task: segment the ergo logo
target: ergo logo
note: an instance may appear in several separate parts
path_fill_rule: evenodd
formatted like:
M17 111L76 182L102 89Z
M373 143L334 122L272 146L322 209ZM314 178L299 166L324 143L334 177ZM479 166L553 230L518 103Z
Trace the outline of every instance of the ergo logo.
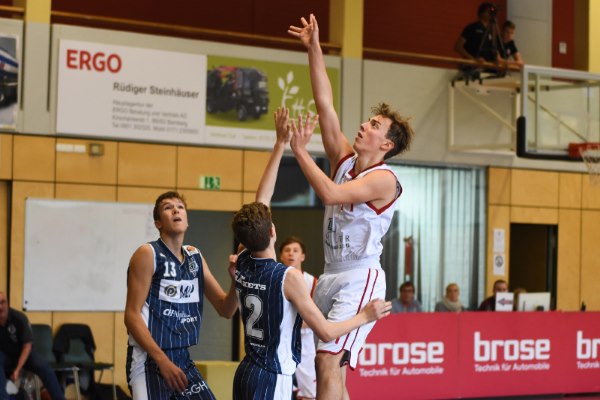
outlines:
M118 73L121 69L122 65L122 61L119 55L113 53L108 55L102 52L92 53L85 50L67 49L67 53L66 64L67 68L74 69L102 72L106 70L112 73Z
M577 359L582 360L597 359L600 352L600 338L591 338L587 339L583 337L583 331L579 330L577 332Z
M481 339L481 333L477 331L474 334L474 361L479 362L489 362L498 361L498 357L502 357L504 361L518 361L545 360L550 359L550 339L495 340L485 340Z
M386 361L386 356L391 358L392 365L422 364L438 364L444 361L444 342L421 342L401 343L365 343L360 354L360 362L361 366L385 365Z

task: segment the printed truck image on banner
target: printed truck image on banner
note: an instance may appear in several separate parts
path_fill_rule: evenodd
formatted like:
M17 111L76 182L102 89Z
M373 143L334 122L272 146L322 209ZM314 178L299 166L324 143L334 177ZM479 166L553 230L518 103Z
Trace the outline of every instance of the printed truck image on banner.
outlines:
M209 55L207 60L206 89L206 143L228 146L271 148L274 142L274 125L273 114L278 107L288 107L292 118L309 113L316 114L316 109L312 94L308 65L215 56ZM339 97L339 70L335 68L327 68L332 85L336 110ZM318 128L308 145L309 150L322 150L322 142Z
M18 44L17 37L8 35L0 34L0 128L14 130L16 129L16 125L18 106L18 90L19 68L19 62L17 58L18 50Z
M56 133L66 133L78 135L198 144L204 142L206 79L206 55L201 55L68 40L61 40L59 46L57 118Z

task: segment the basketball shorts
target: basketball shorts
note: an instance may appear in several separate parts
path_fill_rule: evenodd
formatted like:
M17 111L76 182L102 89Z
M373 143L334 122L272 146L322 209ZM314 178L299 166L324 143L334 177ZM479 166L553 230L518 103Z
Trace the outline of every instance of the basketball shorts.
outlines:
M128 345L127 368L128 383L134 400L181 400L185 399L214 400L214 395L191 359L187 348L169 349L163 350L169 359L185 373L188 381L188 386L183 392L179 393L171 390L162 376L157 365L142 348L136 345Z
M333 273L325 273L319 277L313 298L316 304L326 318L333 323L347 320L355 315L372 299L385 299L386 284L384 271L380 269L372 269L364 268L347 270ZM369 333L374 326L374 322L370 322L333 341L325 343L319 340L317 347L317 352L323 352L333 354L338 354L345 350L348 352L346 361L353 370L356 366L359 353Z
M233 385L233 400L262 400L266 399L281 400L289 400L292 398L293 382L292 376L279 374L268 371L258 366L245 358L238 367L235 374Z

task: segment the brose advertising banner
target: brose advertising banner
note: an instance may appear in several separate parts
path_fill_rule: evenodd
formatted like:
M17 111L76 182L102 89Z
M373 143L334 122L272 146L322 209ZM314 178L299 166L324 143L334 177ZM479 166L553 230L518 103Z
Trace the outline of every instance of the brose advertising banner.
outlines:
M409 313L393 315L378 322L375 326L362 350L356 370L347 373L347 386L351 397L381 399L416 399L481 397L600 392L600 312L464 312L460 313Z
M205 98L206 94L206 56L200 55L68 40L61 40L59 51L57 117L57 132L82 135L174 142L204 143Z

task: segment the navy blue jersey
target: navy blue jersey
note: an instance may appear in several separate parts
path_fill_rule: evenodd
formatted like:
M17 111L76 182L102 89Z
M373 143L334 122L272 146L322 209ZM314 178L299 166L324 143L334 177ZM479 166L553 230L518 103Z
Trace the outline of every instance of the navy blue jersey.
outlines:
M202 318L203 302L203 276L202 259L198 250L192 247L183 246L184 259L182 263L168 248L160 239L150 243L154 253L154 272L148 296L142 310L142 316L155 342L163 349L186 348L197 343ZM130 335L130 345L135 343Z
M236 276L236 286L244 328L246 360L251 362L264 369L273 373L287 375L293 374L300 359L301 341L300 332L302 321L294 305L284 297L284 279L289 268L271 259L258 259L252 258L249 251L245 250L238 256Z

